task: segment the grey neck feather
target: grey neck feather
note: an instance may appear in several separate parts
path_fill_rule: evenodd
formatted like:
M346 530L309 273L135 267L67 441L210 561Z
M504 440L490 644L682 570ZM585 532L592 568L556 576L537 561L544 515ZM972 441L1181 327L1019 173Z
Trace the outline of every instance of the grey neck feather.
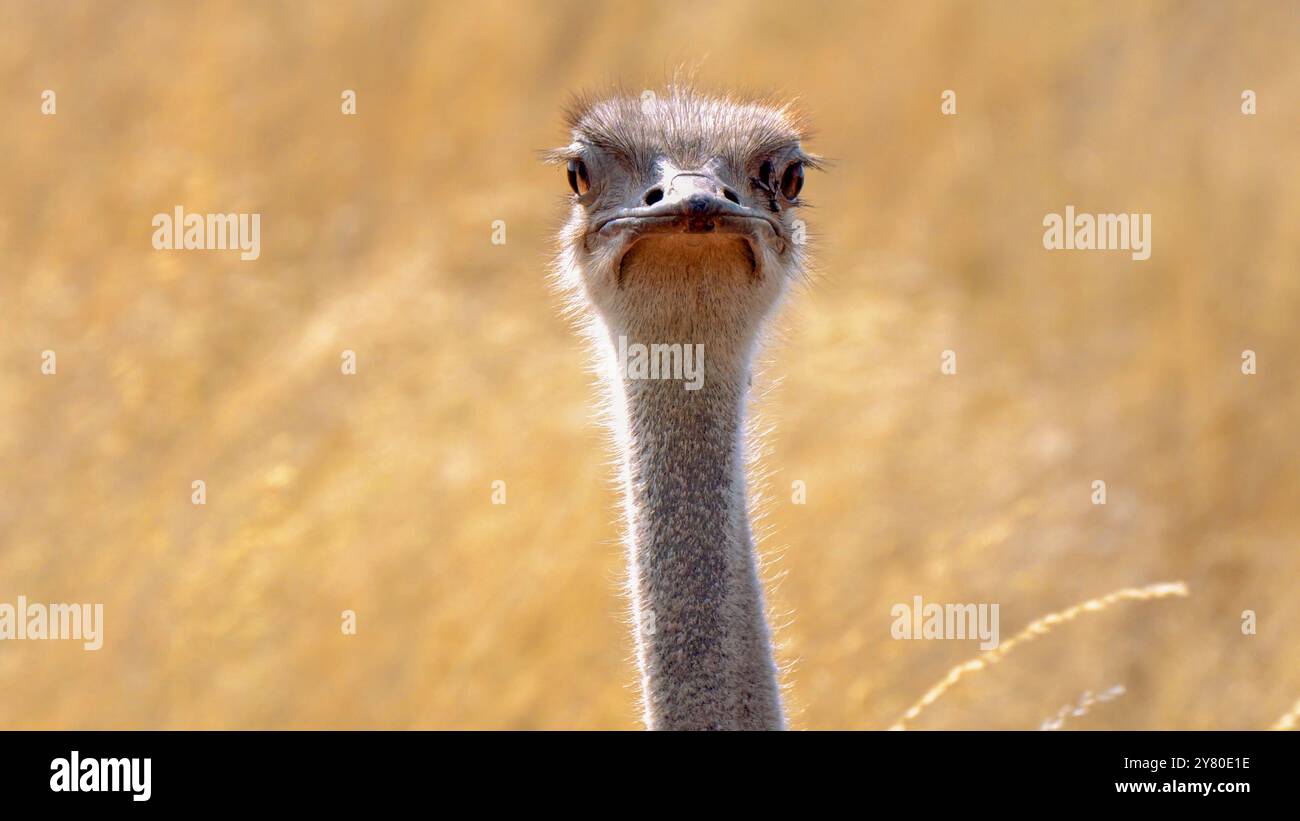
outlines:
M706 345L705 379L699 390L686 390L682 381L618 378L627 439L625 452L630 578L647 725L653 729L783 729L784 721L747 510L743 434L752 335L745 339L718 339ZM650 339L625 328L610 334L625 333L629 344L669 341L660 335Z

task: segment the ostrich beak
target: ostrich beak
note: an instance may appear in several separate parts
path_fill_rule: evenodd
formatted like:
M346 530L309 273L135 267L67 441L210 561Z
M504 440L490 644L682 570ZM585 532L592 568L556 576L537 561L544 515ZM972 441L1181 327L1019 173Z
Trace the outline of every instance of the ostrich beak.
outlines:
M737 195L729 189L713 174L702 171L674 172L644 195L651 204L619 209L600 223L594 231L605 239L621 234L630 242L650 234L724 234L739 235L747 239L757 256L759 244L775 244L779 253L784 250L785 243L781 225L770 214L741 204Z

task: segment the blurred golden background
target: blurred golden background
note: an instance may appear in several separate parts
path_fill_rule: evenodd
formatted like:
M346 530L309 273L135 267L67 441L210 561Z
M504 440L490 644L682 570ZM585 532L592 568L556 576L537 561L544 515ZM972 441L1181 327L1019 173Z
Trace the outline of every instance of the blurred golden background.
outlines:
M557 109L576 89L657 86L685 63L706 87L796 95L819 131L811 146L836 164L807 183L819 273L790 303L768 356L765 542L794 728L885 728L954 665L978 654L977 641L893 641L889 608L900 601L999 602L1004 640L1040 616L1122 587L1185 580L1190 597L1119 603L1061 626L954 687L910 725L920 728L1034 728L1088 691L1126 688L1066 728L1268 728L1300 698L1300 426L1300 5L1199 2L1025 3L659 2L4 3L0 25L0 601L104 602L105 647L87 653L75 642L0 643L0 728L635 728L639 721L621 581L618 509L581 340L560 317L544 275L566 200L563 171L539 164L536 151L564 142ZM1042 217L1070 205L1088 212L1151 212L1153 255L1044 251ZM180 204L189 212L260 212L261 259L243 263L233 251L154 251L151 218ZM942 350L958 352L958 375L939 374ZM1242 350L1258 352L1258 374L1241 374ZM1091 504L1092 480L1108 482L1108 504ZM356 351L358 374L340 374L341 351ZM358 635L341 635L344 609L357 611ZM957 92L957 115L940 115L943 90ZM793 480L807 482L807 505L789 503ZM42 350L57 352L57 375L40 373ZM1242 115L1242 90L1258 94L1258 115ZM207 482L207 505L190 504L193 480ZM57 115L41 114L42 90L57 92ZM340 113L343 90L356 90L357 115ZM491 505L492 481L506 481L507 505ZM1245 609L1258 613L1258 635L1242 635ZM491 244L493 220L507 222L507 244Z

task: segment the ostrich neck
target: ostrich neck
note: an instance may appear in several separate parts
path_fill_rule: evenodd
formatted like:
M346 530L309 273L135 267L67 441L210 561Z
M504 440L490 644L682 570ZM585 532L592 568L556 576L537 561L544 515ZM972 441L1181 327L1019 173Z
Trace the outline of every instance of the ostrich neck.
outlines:
M704 378L696 390L687 390L687 380L638 378L620 367L618 378L626 431L625 474L630 546L630 578L647 725L653 729L780 729L784 723L747 510L743 440L745 404L750 378L750 342L721 339L703 344ZM689 342L625 330L611 332L616 353L624 345Z

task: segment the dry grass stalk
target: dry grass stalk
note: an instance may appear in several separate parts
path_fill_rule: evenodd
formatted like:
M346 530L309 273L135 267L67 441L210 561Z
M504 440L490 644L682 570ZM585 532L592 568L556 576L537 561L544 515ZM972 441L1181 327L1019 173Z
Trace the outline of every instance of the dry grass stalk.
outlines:
M1300 727L1300 700L1298 700L1288 713L1284 715L1275 723L1271 729L1276 730L1294 730Z
M1000 660L1021 644L1049 632L1058 625L1071 621L1085 612L1098 612L1120 601L1161 599L1170 596L1188 596L1188 590L1184 581L1165 583L1158 583L1139 588L1125 588L1045 616L1035 621L1014 637L977 657L958 665L950 670L944 679L930 689L891 726L890 730L904 730L906 723L913 720L925 709L968 673L979 671Z
M1080 717L1087 714L1092 706L1110 701L1124 694L1126 690L1122 684L1117 684L1112 687L1094 695L1091 691L1086 691L1075 705L1068 704L1061 707L1056 715L1043 721L1039 729L1045 731L1061 729L1070 717Z

